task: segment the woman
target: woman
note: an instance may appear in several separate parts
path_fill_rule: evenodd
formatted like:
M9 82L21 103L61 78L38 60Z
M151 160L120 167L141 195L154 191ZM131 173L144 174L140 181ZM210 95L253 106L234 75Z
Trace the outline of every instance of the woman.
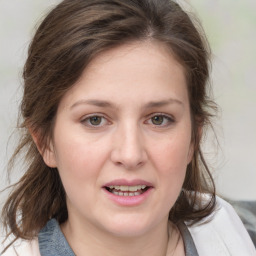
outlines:
M3 209L4 224L17 241L9 247L3 255L78 255L254 255L255 251L248 235L234 211L226 202L216 197L214 184L200 148L200 140L212 114L213 104L206 95L209 72L209 52L203 35L185 12L175 2L167 0L64 0L48 14L38 29L30 46L24 70L24 93L21 110L24 121L21 126L24 130L24 135L15 155L25 150L28 167L25 174L15 187Z

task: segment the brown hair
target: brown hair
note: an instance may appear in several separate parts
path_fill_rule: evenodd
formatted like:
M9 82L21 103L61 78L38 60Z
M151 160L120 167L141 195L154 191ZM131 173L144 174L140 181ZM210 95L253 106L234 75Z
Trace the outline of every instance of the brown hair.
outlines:
M182 191L170 213L170 218L175 224L179 221L187 221L196 222L207 216L213 211L215 204L215 189L213 180L205 161L199 145L201 136L199 130L210 122L212 104L207 95L209 72L209 53L208 45L198 24L192 22L187 13L183 11L176 2L168 0L64 0L49 13L38 28L29 48L28 55L23 74L24 82L24 93L21 108L23 121L19 127L24 131L20 143L13 155L14 160L20 153L25 152L27 168L23 177L14 185L13 190L4 206L2 214L4 226L17 238L32 239L50 218L55 218L61 223L65 222L68 217L64 190L57 169L48 167L44 162L30 134L30 130L39 135L39 143L43 150L51 137L54 120L59 103L63 96L79 78L83 70L96 55L106 50L131 41L155 40L165 44L175 56L185 69L190 102L192 121L192 137L195 147L193 159L188 166ZM203 204L201 196L202 192L209 194L208 201Z

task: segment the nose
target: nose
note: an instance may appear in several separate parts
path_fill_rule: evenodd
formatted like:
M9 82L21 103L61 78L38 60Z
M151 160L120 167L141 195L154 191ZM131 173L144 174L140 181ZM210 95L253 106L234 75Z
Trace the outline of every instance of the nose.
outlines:
M148 158L147 153L145 149L144 140L139 128L137 125L131 125L127 124L126 126L121 127L115 132L113 144L113 149L111 153L111 159L115 164L123 167L128 170L136 169L140 167L145 164Z

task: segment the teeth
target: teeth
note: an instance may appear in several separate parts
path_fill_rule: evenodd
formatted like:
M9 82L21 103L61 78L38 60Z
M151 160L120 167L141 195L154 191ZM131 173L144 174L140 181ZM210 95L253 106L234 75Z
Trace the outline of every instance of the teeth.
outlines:
M123 192L125 193L121 192L113 191L112 193L119 196L127 196L125 197L130 196L137 196L141 194L142 194L142 192L138 192L132 193L133 192L127 193L129 192Z
M111 186L108 188L118 190L125 192L129 192L127 191L134 192L135 192L139 190L147 188L146 187L146 185L129 186L124 186L123 185L119 186Z
M145 191L141 191L147 187L146 185L129 186L119 185L111 185L110 187L109 185L110 192L116 195L121 196L137 196L143 193Z
M134 192L138 190L141 190L141 185L137 186L131 186L129 187L129 191Z
M128 191L128 186L121 186L120 185L119 190L124 191Z

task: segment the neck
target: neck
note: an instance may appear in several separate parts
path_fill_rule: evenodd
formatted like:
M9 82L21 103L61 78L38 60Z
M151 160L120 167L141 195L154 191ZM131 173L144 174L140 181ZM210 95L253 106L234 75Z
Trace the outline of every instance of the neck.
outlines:
M167 246L169 251L171 247L175 246L177 239L174 235L172 240L168 238L168 236L176 233L169 230L167 230L174 227L172 225L168 225L168 221L167 219L149 231L142 235L134 237L122 237L102 231L87 223L81 229L81 224L75 219L69 218L69 220L61 226L61 228L75 255L80 256L84 255L85 253L92 256L96 255L117 256L121 255L126 256L134 255L139 256L148 256L153 255L166 256ZM175 241L170 244L170 241Z

